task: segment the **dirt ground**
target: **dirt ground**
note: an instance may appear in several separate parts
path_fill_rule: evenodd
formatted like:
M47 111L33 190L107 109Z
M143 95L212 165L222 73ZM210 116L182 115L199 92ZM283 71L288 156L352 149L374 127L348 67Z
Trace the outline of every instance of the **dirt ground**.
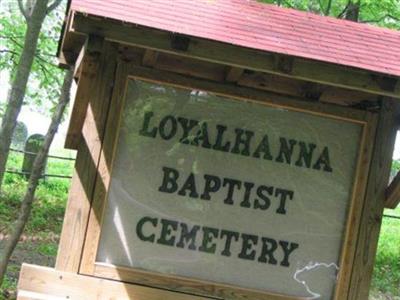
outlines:
M3 289L1 289L0 300L12 300L16 299L16 290L19 274L20 267L22 263L27 263L45 266L53 267L55 263L54 249L58 243L58 237L54 236L45 240L40 238L28 238L24 237L17 247L12 256L9 264L5 281L3 285ZM0 251L2 248L2 243L0 243Z

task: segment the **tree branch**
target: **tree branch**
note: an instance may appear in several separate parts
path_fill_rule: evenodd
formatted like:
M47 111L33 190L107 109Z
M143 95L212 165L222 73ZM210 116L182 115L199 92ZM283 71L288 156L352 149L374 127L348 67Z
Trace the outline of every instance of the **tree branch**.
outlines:
M24 8L23 0L19 0L17 1L18 3L19 9L22 14L27 22L29 22L30 18L30 16L27 11L25 7Z
M325 11L325 15L328 16L330 13L332 5L332 0L329 0L328 3L328 4Z
M47 14L51 13L55 8L57 8L62 1L63 0L54 0L54 2L52 4L48 6L47 10Z
M0 49L0 53L10 53L14 55L20 55L16 52L11 50L2 49L1 51Z
M386 19L392 19L392 20L400 22L400 17L397 17L390 14L387 14L379 18L375 19L366 20L362 20L359 22L364 23L379 23Z
M346 5L339 15L338 14L337 18L343 18L347 10L351 4L351 0L348 0L347 4Z

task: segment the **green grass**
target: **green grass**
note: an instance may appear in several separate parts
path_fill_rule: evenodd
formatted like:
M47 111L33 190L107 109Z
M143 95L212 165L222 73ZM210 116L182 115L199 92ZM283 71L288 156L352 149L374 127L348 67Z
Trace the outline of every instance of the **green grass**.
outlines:
M387 293L400 298L400 220L396 219L384 218L383 221L382 228L379 240L378 252L376 258L372 284L373 289L382 293ZM400 208L398 208L394 211L390 210L385 211L385 214L395 215L400 216Z
M34 205L30 219L25 229L24 235L27 240L18 244L15 254L10 263L2 286L0 290L0 300L11 299L15 299L15 293L20 265L22 261L32 263L46 265L52 265L57 254L58 242L57 236L60 234L67 197L70 184L70 179L49 178L41 180L36 192ZM0 232L5 233L9 232L11 222L15 219L18 210L27 185L27 179L22 175L6 173L4 180L2 193L0 196ZM68 176L72 175L74 162L49 158L47 163L46 174L64 175ZM7 169L17 171L21 171L23 156L20 154L11 152L7 164ZM72 155L64 151L56 154L59 156L68 157Z
M51 178L41 179L35 195L35 203L30 220L25 231L26 234L34 233L53 232L60 232L65 207L70 181L69 179ZM1 232L8 231L10 222L15 218L27 185L27 179L22 175L7 173L4 180L0 204L0 228ZM53 159L49 159L46 172L47 174L66 175L68 176L72 174L73 166L74 162ZM7 169L20 171L22 164L22 155L15 153L11 153L7 165Z

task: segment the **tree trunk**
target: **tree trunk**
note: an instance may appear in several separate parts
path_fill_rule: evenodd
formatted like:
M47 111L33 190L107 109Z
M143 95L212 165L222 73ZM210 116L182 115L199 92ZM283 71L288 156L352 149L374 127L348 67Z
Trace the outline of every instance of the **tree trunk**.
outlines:
M2 284L9 260L18 242L26 224L31 212L34 196L39 180L41 177L43 169L49 150L51 144L57 131L67 104L68 104L70 96L70 91L73 79L73 69L71 69L66 72L58 104L52 118L52 120L47 132L42 148L40 149L34 162L33 168L29 179L28 186L23 199L17 220L13 224L10 235L4 242L4 247L0 256L0 286Z
M16 74L12 84L11 89L8 94L7 105L2 121L0 132L0 192L3 179L13 132L16 125L16 122L22 106L29 76L35 55L40 31L47 12L47 8L48 0L41 0L36 2L31 14L27 20L27 29L23 48L16 71Z
M356 22L360 21L359 20L360 4L359 2L357 3L349 3L349 5L347 7L345 15L345 19L348 20Z

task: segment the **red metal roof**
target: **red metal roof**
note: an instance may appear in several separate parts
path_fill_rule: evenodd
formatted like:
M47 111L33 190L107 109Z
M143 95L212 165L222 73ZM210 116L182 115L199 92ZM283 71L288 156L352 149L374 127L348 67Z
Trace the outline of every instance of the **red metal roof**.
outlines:
M300 57L359 68L391 75L400 76L400 31L396 31L318 15L256 2L256 0L80 0L71 0L71 10L168 31L227 43L250 48Z

